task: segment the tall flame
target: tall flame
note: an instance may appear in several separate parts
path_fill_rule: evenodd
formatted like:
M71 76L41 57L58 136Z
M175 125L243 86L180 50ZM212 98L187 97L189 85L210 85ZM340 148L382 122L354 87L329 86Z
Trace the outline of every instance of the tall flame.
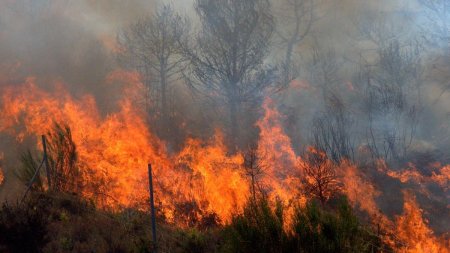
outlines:
M408 253L441 253L450 252L450 242L443 239L440 240L435 237L433 231L428 227L427 222L423 217L423 210L419 207L413 194L409 192L406 192L403 210L403 214L396 219L396 232L397 238L403 242L397 252Z
M292 146L290 138L286 134L283 129L281 121L281 116L275 108L273 101L270 99L266 99L263 105L264 115L256 124L260 131L258 146L258 156L261 158L264 171L262 182L269 191L272 198L279 198L287 205L293 204L292 202L304 203L305 199L300 190L301 183L300 180L303 174L301 167L302 159L296 155Z
M93 182L92 186L87 188L83 193L86 197L91 197L97 200L99 205L107 207L128 206L140 207L148 199L146 163L154 164L157 195L164 213L170 219L174 219L175 202L195 202L200 210L206 213L215 212L223 222L228 221L233 211L238 210L245 204L248 190L246 180L240 173L240 167L243 159L241 155L228 156L222 137L218 134L207 144L195 139L188 139L184 148L179 154L168 154L163 142L149 131L139 110L135 109L132 102L126 97L120 101L119 110L104 117L100 115L93 96L85 96L80 99L74 99L58 84L57 92L51 93L38 88L33 78L29 78L22 86L6 88L3 92L0 119L3 123L0 127L0 131L5 131L16 136L19 142L27 135L38 136L47 132L52 126L52 121L65 123L71 127L73 140L77 145L78 155L85 182Z

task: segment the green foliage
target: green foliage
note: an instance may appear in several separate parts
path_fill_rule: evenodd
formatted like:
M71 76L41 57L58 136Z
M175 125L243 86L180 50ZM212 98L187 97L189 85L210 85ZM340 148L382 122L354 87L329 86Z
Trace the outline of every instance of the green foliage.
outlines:
M82 185L81 173L77 166L77 155L76 146L72 138L71 129L67 126L56 123L51 131L47 133L48 142L47 143L47 148L48 158L51 174L52 188L56 191L80 192Z
M217 226L206 228L190 228L186 229L176 228L172 225L161 223L157 224L159 252L190 253L222 252L245 253L279 253L284 252L317 253L340 252L344 253L377 252L382 245L378 238L360 224L353 212L346 199L342 199L339 203L324 207L313 202L295 209L291 227L284 227L285 222L282 203L277 203L274 208L265 197L253 201L249 201L242 214L236 215L226 227ZM151 240L151 227L149 214L133 209L116 212L110 212L99 210L90 202L81 199L76 195L58 192L43 193L33 192L22 205L4 205L0 209L0 252L133 252L140 253L151 252L154 244Z
M293 233L291 237L289 248L294 252L348 252L372 252L372 246L376 251L376 247L379 243L376 237L371 235L369 231L363 228L354 214L346 199L342 199L338 205L337 210L333 211L325 210L314 202L308 204L303 208L297 208L294 216Z
M129 252L150 252L152 245L148 230L149 226L143 227L135 224L144 224L148 217L125 221L120 214L105 213L96 209L92 204L68 194L55 193L51 195L44 193L35 193L30 196L25 203L16 205L4 205L0 209L0 252Z
M362 226L353 212L346 199L342 199L337 207L330 207L326 208L313 202L309 203L304 207L299 207L295 209L292 227L287 229L289 231L283 230L283 209L279 203L274 211L269 205L267 199L262 199L255 203L250 202L245 209L243 214L235 217L230 225L226 228L224 245L221 250L224 252L265 252L269 253L278 252L292 252L331 253L340 252L344 253L357 252L377 252L380 243L377 237L372 235L370 231Z
M17 172L16 170L16 175L19 179L21 181L25 184L29 184L39 166L40 161L37 161L33 156L33 155L30 150L25 151L27 152L22 153L20 159L21 163L21 167ZM38 190L42 190L43 186L43 183L40 172L36 177L32 186L32 189ZM42 174L42 169L41 172Z
M247 252L264 253L281 252L283 242L286 236L283 230L283 213L281 205L277 205L276 210L272 210L267 199L266 198L262 198L256 201L250 201L242 215L239 215L233 218L232 223L225 229L225 234L226 241L224 247L224 252Z
M196 229L190 229L186 230L180 230L176 233L178 248L176 252L191 253L197 253L208 252L207 249L209 241L205 234Z
M46 134L47 142L47 155L50 173L50 177L52 185L52 190L57 191L80 193L83 184L82 180L81 173L77 165L77 156L76 147L72 137L70 128L56 123L52 129ZM29 184L39 166L42 161L44 155L42 153L36 157L32 153L29 149L21 155L21 167L16 173L17 177L25 184ZM37 190L42 190L44 185L44 175L46 168L44 163L33 183L32 189Z
M0 209L0 252L31 252L41 252L41 250L47 241L46 235L47 231L47 215L41 212L41 207L46 204L42 202L31 201L23 205L12 205L5 203Z

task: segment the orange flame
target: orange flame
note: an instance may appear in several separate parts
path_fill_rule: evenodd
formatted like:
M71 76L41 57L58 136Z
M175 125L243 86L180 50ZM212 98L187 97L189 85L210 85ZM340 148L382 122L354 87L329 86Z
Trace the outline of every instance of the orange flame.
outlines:
M150 161L154 166L157 196L163 212L169 220L174 218L175 202L196 202L199 209L205 213L214 211L224 223L229 220L233 211L239 210L245 203L248 190L245 178L240 173L240 167L243 159L241 155L228 156L222 137L218 133L207 146L199 140L189 139L184 149L178 154L171 155L166 151L164 143L158 138L149 132L141 114L127 97L120 101L120 110L103 117L99 113L93 96L85 96L80 99L74 99L59 85L55 93L49 93L37 87L33 78L29 78L22 86L7 88L3 91L0 120L5 123L0 126L0 130L18 136L18 140L22 141L24 136L38 136L47 132L52 126L52 121L65 123L72 128L72 137L77 146L78 155L85 182L93 182L92 186L84 191L83 195L97 200L98 204L105 207L131 206L142 207L148 197L146 164ZM117 75L123 77L122 73L116 73L109 78L115 79Z
M272 99L266 99L263 105L265 114L263 118L259 120L256 124L260 131L258 146L258 154L262 161L264 169L264 175L263 182L270 192L272 196L276 196L280 198L284 201L289 202L301 196L299 191L300 179L303 173L300 169L301 158L296 155L292 147L291 141L284 131L281 122L281 116L275 108Z
M450 248L450 241L443 239L440 240L434 236L433 231L428 227L427 222L423 217L423 211L419 207L413 194L406 192L405 194L404 209L402 216L397 217L396 222L396 232L397 238L403 242L398 251L404 253L448 253Z
M343 184L343 189L346 194L351 202L362 210L373 216L378 216L380 212L374 199L380 195L380 194L370 182L366 180L358 169L357 166L345 160L341 165L339 171L340 180Z

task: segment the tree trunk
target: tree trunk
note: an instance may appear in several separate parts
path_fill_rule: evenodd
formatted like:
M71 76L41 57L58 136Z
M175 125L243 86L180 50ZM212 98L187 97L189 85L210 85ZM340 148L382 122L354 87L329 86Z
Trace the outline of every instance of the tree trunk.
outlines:
M231 148L233 151L237 150L239 137L240 137L239 124L238 119L239 107L239 103L234 99L233 98L230 102L229 106L230 112L230 132Z
M167 87L166 68L165 63L161 64L160 73L160 78L161 92L160 97L161 95L161 100L160 121L161 129L163 132L163 136L166 137L169 135L170 130L168 122L168 117L169 117L168 113L167 98Z

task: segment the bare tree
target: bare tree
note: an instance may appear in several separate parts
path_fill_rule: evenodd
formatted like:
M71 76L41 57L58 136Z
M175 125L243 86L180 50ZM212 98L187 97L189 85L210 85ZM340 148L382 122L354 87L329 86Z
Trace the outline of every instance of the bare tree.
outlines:
M256 199L257 189L259 187L258 183L258 179L263 173L263 166L257 151L257 147L253 146L252 146L247 149L247 151L244 155L244 162L243 166L245 171L246 176L250 177L251 182L251 193L253 201L256 203Z
M354 122L350 111L344 100L341 90L347 91L348 87L341 88L341 81L339 76L340 64L334 50L330 49L322 49L318 46L314 46L312 52L312 56L308 66L310 83L316 85L321 93L323 101L323 111L319 112L313 120L312 127L312 131L313 145L320 150L324 151L334 162L339 162L343 159L353 159L353 139L351 133Z
M190 72L186 75L188 84L196 91L206 95L226 105L229 112L230 131L232 146L236 146L240 137L239 126L239 115L243 105L253 103L260 98L264 90L272 84L272 69L265 66L264 62L269 51L270 41L274 28L274 22L271 12L271 7L268 0L197 0L195 7L201 22L201 30L196 39L194 45L187 47L185 51L190 60Z
M285 0L281 5L282 10L280 16L281 16L278 23L278 29L276 30L277 38L281 47L285 50L285 54L284 59L281 65L281 72L282 70L281 81L282 85L281 88L289 84L291 80L295 79L298 73L298 67L293 62L293 58L296 53L296 49L309 33L311 30L314 20L314 0Z
M314 197L320 200L321 204L324 205L333 195L339 188L335 170L335 165L327 156L324 152L310 147L304 157L305 162L302 166L306 176L304 180L304 185L306 192L310 194Z
M179 43L186 36L190 26L188 21L175 12L170 5L164 5L158 9L154 15L143 19L129 26L118 35L118 42L122 50L119 55L119 59L122 64L138 71L142 76L147 88L145 104L147 111L159 116L164 124L170 116L169 113L169 97L171 85L182 76L179 75L185 66Z
M365 87L364 106L364 111L368 118L367 138L370 149L375 157L381 157L385 159L398 159L405 155L409 148L414 138L416 131L418 116L421 105L421 75L420 52L419 48L413 45L405 45L403 48L398 41L393 41L378 50L378 60L374 65L368 66L361 81Z
M407 33L410 29L406 29L401 23L409 23L402 20L404 22L399 22L392 17L396 15L389 15L385 12L376 12L372 10L367 10L360 13L355 25L358 30L360 38L364 40L368 40L374 43L376 47L382 47L391 42L395 40L399 40L401 38L405 38L409 37Z
M325 152L334 162L339 162L345 159L354 159L354 147L353 138L351 134L354 121L351 116L341 98L337 96L334 96L329 98L327 109L323 112L318 114L318 115L313 121L312 129L313 143L316 148Z
M334 50L332 49L325 49L320 46L315 45L312 49L312 55L308 65L308 78L310 82L318 87L322 93L322 97L325 102L329 99L330 94L336 93L338 88L337 86L340 82L338 73L339 69L339 64L338 59Z

